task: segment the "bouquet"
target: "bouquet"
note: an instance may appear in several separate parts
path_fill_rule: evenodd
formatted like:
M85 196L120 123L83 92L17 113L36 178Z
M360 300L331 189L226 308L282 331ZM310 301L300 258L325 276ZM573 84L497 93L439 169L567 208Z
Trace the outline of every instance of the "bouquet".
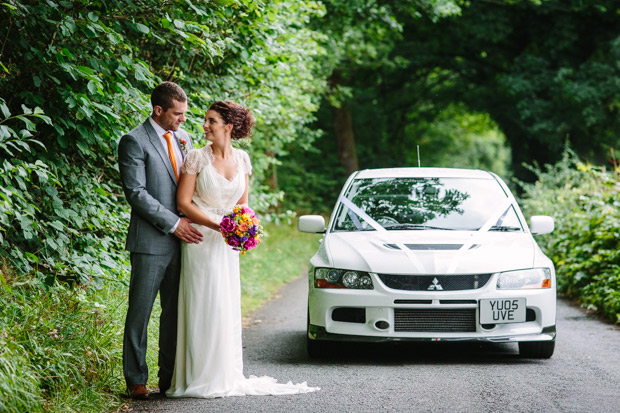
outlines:
M225 215L220 224L220 230L227 244L233 247L234 250L239 251L243 254L247 251L253 249L261 242L260 238L264 232L259 220L252 209L246 206L238 205L234 207L232 212Z

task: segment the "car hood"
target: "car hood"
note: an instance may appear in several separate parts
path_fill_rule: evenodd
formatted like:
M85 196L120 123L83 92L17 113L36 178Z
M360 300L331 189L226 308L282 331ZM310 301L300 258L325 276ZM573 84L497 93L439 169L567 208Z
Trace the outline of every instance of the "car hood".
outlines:
M529 233L519 232L433 231L392 231L384 233L373 232L347 232L327 234L323 243L325 264L338 268L390 274L441 274L490 273L528 268L533 266L537 245ZM403 249L397 247L405 243L409 252L405 253Z

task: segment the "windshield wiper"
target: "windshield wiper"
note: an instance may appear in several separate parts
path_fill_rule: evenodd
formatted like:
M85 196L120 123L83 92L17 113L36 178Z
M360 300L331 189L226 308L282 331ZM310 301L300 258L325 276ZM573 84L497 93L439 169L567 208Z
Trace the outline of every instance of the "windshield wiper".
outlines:
M497 226L493 226L488 230L491 231L508 232L521 231L521 229L520 227L510 226L503 226L501 225L499 226L495 225Z
M427 225L417 224L404 223L402 224L387 225L383 227L388 230L454 230L451 228L447 228Z

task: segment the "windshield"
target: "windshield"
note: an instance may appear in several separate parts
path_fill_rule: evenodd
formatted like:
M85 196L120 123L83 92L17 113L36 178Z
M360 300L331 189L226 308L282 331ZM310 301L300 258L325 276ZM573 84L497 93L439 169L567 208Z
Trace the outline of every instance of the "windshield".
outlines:
M522 227L512 206L506 208L507 195L495 179L467 178L402 178L393 178L356 179L351 184L345 195L347 199L387 230L422 230L429 229L452 230L478 230L493 216L501 215L497 221L491 224L490 231L521 231ZM353 231L374 230L368 221L340 202L333 229L337 231ZM497 211L504 206L505 211Z

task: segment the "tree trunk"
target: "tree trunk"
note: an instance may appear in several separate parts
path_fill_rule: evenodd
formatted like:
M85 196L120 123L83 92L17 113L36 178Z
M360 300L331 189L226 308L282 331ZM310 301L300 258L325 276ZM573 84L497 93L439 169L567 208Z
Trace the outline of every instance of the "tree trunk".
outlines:
M278 189L277 167L276 163L274 162L271 166L271 174L269 178L269 186L270 190L274 191ZM275 159L276 155L273 151L266 151L266 155L270 157Z
M337 145L339 163L345 170L348 175L359 169L355 143L355 138L353 130L352 115L349 106L343 101L339 107L332 107L334 134ZM331 88L333 89L342 84L342 76L336 71L330 76L329 83Z
M347 104L342 104L340 108L333 107L333 115L334 133L336 138L339 163L344 168L347 173L347 175L359 169L358 159L356 151L355 140L353 129L351 112Z

